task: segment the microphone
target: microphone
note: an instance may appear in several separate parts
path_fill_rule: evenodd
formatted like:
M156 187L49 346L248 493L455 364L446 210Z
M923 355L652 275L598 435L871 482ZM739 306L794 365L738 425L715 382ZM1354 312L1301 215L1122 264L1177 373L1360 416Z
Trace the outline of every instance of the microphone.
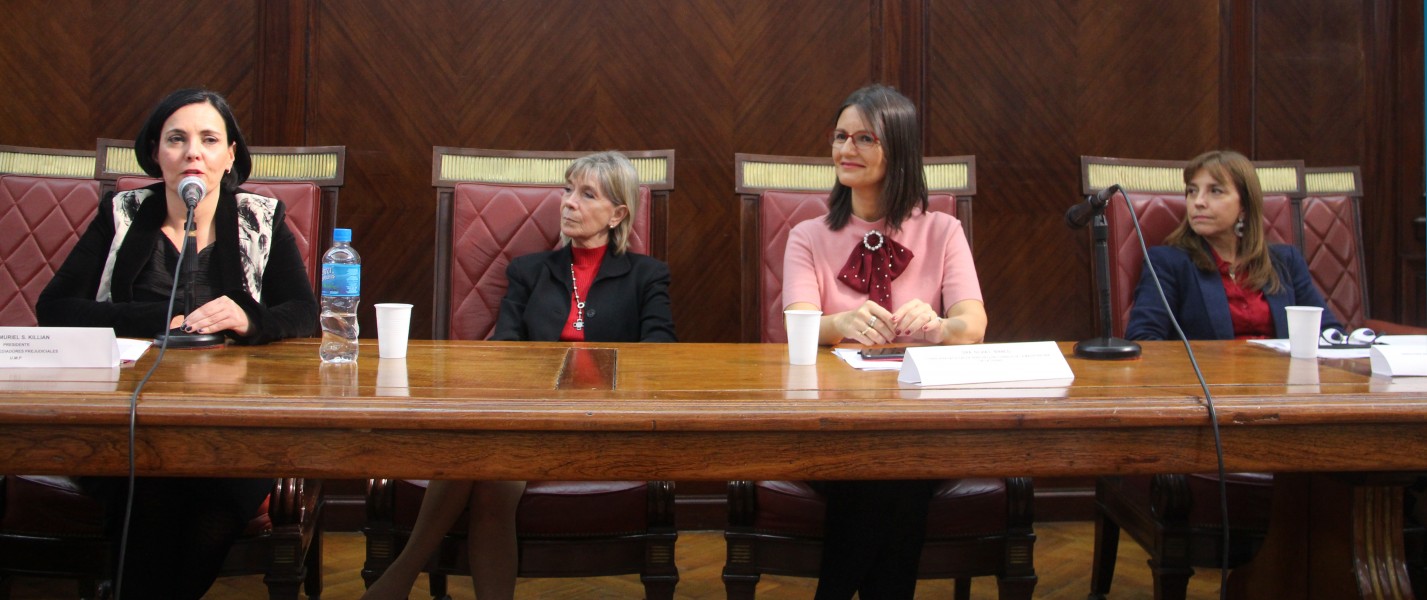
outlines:
M1066 225L1072 229L1079 229L1085 227L1096 215L1101 214L1115 192L1122 191L1119 184L1114 184L1101 190L1093 196L1087 196L1086 201L1072 206L1067 212L1065 217Z
M206 194L206 185L200 176L189 175L180 180L178 187L181 197L190 209L194 208L198 203Z
M197 251L194 216L196 205L206 193L206 184L199 176L186 176L180 180L178 188L187 208L184 231L184 242L180 249L178 264L174 274L174 280L170 296L170 305L164 323L171 321L173 310L173 300L177 293L179 280L183 278L187 283L184 292L184 315L191 313L194 308L194 283ZM214 333L204 334L184 332L182 328L172 328L155 335L155 341L162 348L210 348L223 346L225 342L223 335Z

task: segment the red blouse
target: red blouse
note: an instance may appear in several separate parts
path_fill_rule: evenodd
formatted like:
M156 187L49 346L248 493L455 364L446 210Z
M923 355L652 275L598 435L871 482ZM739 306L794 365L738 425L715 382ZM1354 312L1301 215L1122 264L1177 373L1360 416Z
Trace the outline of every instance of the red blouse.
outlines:
M595 248L581 248L572 246L573 256L573 271L576 287L570 298L570 309L565 326L560 336L560 341L585 341L584 331L575 329L574 324L581 315L576 300L576 295L582 300L587 302L590 288L599 270L606 252L606 246Z
M1262 290L1251 290L1240 286L1230 268L1230 264L1222 259L1218 254L1211 249L1226 293L1235 339L1260 339L1274 337L1274 327L1268 303Z

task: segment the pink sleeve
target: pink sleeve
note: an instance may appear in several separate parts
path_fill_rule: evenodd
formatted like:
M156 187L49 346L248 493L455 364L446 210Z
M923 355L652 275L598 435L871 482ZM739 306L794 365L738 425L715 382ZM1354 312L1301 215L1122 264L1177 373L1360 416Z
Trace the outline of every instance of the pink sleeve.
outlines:
M785 251L783 275L782 308L798 302L812 303L822 309L823 303L818 282L814 256L815 252L810 227L796 226L790 231Z
M942 291L942 298L945 303L943 312L962 300L983 300L982 295L970 248L959 220L951 218L952 226L945 245L947 271L943 274Z

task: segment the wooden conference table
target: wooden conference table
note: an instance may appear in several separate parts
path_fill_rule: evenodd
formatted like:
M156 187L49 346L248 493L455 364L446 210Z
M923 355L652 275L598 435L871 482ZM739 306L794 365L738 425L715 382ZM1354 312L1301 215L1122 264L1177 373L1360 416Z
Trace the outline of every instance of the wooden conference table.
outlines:
M1179 343L1146 343L1142 359L1104 363L1070 358L1074 382L925 389L896 382L896 372L858 372L824 352L815 367L789 367L784 346L751 344L530 344L412 341L407 359L378 360L374 343L366 342L356 365L319 365L315 340L294 340L262 347L169 352L139 399L136 466L141 475L190 475L527 479L793 479L1091 475L1213 471L1216 457L1200 389ZM1350 514L1363 513L1361 492L1397 489L1359 478L1311 473L1427 470L1427 380L1371 378L1366 361L1300 361L1239 342L1195 342L1194 347L1215 396L1228 470L1285 472L1278 487L1297 491L1345 479ZM152 349L132 368L83 374L0 371L0 473L121 474L127 470L128 397L157 354ZM1245 571L1271 581L1276 597L1309 597L1327 587L1289 539L1283 566L1256 565ZM1400 584L1395 556L1378 551L1369 578L1383 578L1389 591ZM1271 557L1290 519L1309 519L1302 509L1297 516L1276 517L1266 550ZM1239 577L1233 584L1255 596L1253 581ZM1392 537L1381 517L1369 526Z

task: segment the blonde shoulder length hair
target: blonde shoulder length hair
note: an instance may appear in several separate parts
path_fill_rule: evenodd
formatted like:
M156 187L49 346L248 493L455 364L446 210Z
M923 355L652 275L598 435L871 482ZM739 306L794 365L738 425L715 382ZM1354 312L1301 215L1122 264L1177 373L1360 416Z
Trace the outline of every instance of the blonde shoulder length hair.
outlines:
M609 243L616 254L624 254L628 249L639 196L639 181L637 172L631 161L620 152L606 151L584 156L573 161L564 173L566 181L580 181L593 174L602 193L617 207L626 206L628 214L610 232ZM568 245L571 240L562 233L561 238L562 245Z

